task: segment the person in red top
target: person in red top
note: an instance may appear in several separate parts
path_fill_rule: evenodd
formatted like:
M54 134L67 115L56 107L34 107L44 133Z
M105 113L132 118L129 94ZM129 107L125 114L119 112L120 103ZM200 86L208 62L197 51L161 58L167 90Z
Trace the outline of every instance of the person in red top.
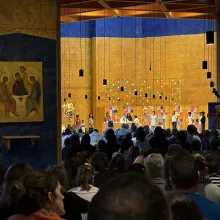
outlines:
M41 171L34 171L26 174L23 178L21 182L13 182L11 186L11 191L9 195L12 198L10 199L18 201L17 213L19 213L8 218L8 220L64 220L59 217L65 213L63 201L64 197L61 192L61 186L54 176L48 172L44 171L40 172Z
M78 131L81 125L81 120L79 119L79 115L76 115L75 124L77 132Z

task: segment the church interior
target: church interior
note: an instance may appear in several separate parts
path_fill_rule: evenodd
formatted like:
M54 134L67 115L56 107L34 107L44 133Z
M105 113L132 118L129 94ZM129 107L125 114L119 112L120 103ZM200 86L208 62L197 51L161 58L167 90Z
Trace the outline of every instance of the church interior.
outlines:
M102 121L108 111L113 121L117 124L124 113L131 113L132 116L137 115L142 125L149 124L150 116L155 110L158 120L158 125L165 129L171 128L171 119L173 110L178 116L177 129L185 129L187 125L188 112L192 112L195 119L195 124L198 128L200 112L204 111L208 115L208 103L215 103L217 98L213 90L217 85L216 76L216 43L209 45L206 41L206 31L212 31L216 33L216 26L215 5L213 1L160 1L156 0L142 1L78 1L64 0L61 7L61 103L68 99L73 103L75 115L79 115L81 120L85 121L86 127L88 127L88 117L91 112L94 116L94 127L102 131L105 127ZM66 127L69 119L65 117L62 110L62 125ZM203 61L207 61L208 67L204 68ZM74 118L70 118L71 124L74 124ZM81 76L79 70L83 70ZM71 98L67 97L71 92ZM103 80L107 81L105 86Z
M220 0L0 0L0 220L153 220L220 220Z

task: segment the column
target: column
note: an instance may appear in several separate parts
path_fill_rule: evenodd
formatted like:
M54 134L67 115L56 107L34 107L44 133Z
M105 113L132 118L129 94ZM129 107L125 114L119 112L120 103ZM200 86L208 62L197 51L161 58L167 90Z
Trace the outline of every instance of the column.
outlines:
M220 92L220 14L219 11L216 15L216 69L217 85L217 91ZM218 99L218 102L220 102L220 99Z

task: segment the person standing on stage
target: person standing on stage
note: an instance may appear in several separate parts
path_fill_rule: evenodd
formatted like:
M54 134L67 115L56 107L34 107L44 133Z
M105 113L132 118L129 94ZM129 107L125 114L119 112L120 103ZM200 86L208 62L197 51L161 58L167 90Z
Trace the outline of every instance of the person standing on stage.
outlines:
M127 112L127 118L129 122L132 122L132 117L129 112L128 114Z
M194 118L191 112L188 112L188 125L193 125L194 123Z
M78 131L81 125L81 120L79 119L79 115L76 115L75 124L77 132Z
M136 125L140 123L139 119L138 118L136 114L134 117L134 122Z
M177 120L178 116L176 115L175 111L173 111L172 116L172 127L173 129L177 129Z
M93 114L91 113L90 112L88 120L89 126L89 132L90 134L93 130L94 124Z
M120 123L122 124L126 124L130 121L127 119L125 112L122 117L120 119Z
M107 123L112 120L111 119L109 112L107 112L105 118L104 119L104 123Z
M205 112L203 112L205 111L201 112L200 122L201 122L200 126L201 124L201 128L200 132L203 133L205 129L205 125L206 121Z
M155 116L155 111L153 111L153 113L150 117L151 126L152 130L154 130L156 126L157 118L156 114Z

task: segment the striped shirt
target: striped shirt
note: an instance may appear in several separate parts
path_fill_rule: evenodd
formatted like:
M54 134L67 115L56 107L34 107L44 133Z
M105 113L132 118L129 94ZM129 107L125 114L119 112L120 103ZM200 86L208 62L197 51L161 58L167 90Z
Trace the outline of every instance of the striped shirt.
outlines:
M216 174L211 174L209 177L211 181L211 183L212 183L217 186L220 187L220 176Z

